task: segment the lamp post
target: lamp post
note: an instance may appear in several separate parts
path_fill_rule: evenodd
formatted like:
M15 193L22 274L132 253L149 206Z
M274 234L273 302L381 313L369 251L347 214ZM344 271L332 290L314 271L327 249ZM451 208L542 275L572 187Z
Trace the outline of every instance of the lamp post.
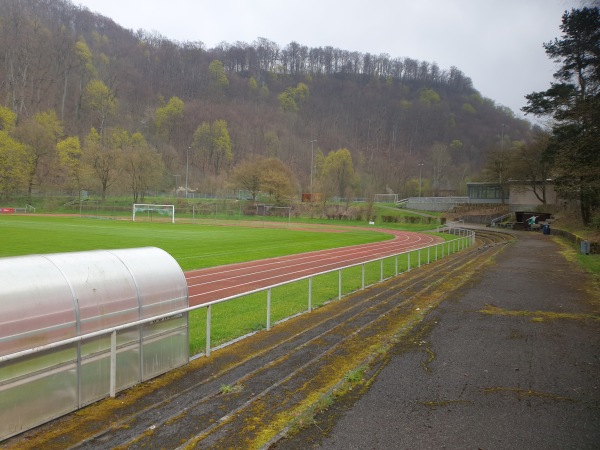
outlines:
M503 181L504 159L504 131L505 125L501 123L501 147L500 162L499 179L501 202L501 204L504 204L504 194Z
M314 165L313 161L314 155L314 143L318 141L316 140L311 140L311 164L310 181L310 185L311 201L313 201L312 197L313 191L313 171Z
M419 197L421 197L421 193L422 179L422 166L425 164L421 163L420 163L418 164L419 168Z
M185 191L185 196L187 199L188 195L188 182L189 162L189 151L191 147L188 147L186 151L186 172Z

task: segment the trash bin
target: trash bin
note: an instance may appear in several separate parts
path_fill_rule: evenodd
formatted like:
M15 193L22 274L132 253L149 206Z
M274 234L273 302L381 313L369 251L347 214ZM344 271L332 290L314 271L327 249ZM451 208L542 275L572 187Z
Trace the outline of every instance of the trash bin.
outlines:
M580 250L581 254L585 254L586 255L590 254L590 242L588 241L581 241L581 245Z
M549 235L551 230L550 229L550 225L548 224L544 224L543 227L543 234L545 235Z

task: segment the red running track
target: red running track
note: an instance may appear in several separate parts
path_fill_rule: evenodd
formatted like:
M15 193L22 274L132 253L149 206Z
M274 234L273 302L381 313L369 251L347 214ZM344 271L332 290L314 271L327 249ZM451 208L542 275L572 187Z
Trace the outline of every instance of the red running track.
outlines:
M193 306L263 288L300 278L383 257L390 256L403 252L417 249L444 241L438 237L412 232L384 230L380 230L394 235L393 239L377 243L365 244L293 255L190 271L185 273L188 285L189 305Z

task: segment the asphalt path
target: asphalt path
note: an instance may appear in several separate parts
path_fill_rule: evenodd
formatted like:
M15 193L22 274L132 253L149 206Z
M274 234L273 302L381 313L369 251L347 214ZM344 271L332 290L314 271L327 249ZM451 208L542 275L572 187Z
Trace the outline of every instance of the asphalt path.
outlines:
M600 298L598 282L578 266L564 257L559 246L549 236L531 232L514 232L518 239L497 256L496 261L440 305L422 324L409 345L399 345L391 351L389 359L364 395L332 406L315 420L314 425L277 447L278 449L315 448L332 450L341 449L599 449L600 445Z
M388 256L429 246L444 241L440 237L405 231L377 230L394 235L392 239L377 243L357 245L327 250L309 252L288 256L190 271L185 273L188 286L189 301L190 307L293 280L352 265L366 262Z

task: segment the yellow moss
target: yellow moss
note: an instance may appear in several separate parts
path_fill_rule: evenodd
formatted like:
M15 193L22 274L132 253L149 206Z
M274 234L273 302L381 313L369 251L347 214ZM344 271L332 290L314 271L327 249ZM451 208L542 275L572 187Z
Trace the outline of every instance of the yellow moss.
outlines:
M130 441L125 445L121 446L113 447L113 450L126 450L132 444L140 441L144 439L153 435L154 433L155 428L153 427L149 427L145 432L140 434L134 440Z
M589 297L590 302L597 310L600 309L600 277L596 274L592 274L586 281L583 286L583 290L585 290ZM556 244L561 248L560 252L566 260L575 264L585 270L578 258L578 253L574 245L562 238L554 236L553 239Z
M559 238L553 235L552 240L561 248L560 252L569 262L577 263L577 254L573 246L566 243L564 239Z
M422 321L425 316L445 299L448 293L470 280L472 275L466 268L472 266L470 261L463 266L460 276L453 276L430 287L427 293L415 296L409 303L407 310L402 313L398 310L380 318L387 326L376 335L363 336L359 334L351 337L344 346L345 352L338 352L329 359L329 365L293 393L304 392L305 396L301 402L287 406L284 410L269 417L260 417L266 423L270 426L261 430L252 438L247 429L242 433L248 437L244 443L247 448L260 448L268 443L283 429L310 424L319 403L325 396L329 396L335 391L336 398L341 396L353 388L353 383L344 379L345 374L373 361L376 355L381 355L381 348L398 341ZM427 347L428 364L435 359L435 354Z
M531 317L531 321L536 322L541 322L555 320L591 320L598 321L600 320L600 316L595 314L582 314L559 312L543 311L509 310L503 309L493 305L487 304L484 309L477 311L483 314L513 317Z

